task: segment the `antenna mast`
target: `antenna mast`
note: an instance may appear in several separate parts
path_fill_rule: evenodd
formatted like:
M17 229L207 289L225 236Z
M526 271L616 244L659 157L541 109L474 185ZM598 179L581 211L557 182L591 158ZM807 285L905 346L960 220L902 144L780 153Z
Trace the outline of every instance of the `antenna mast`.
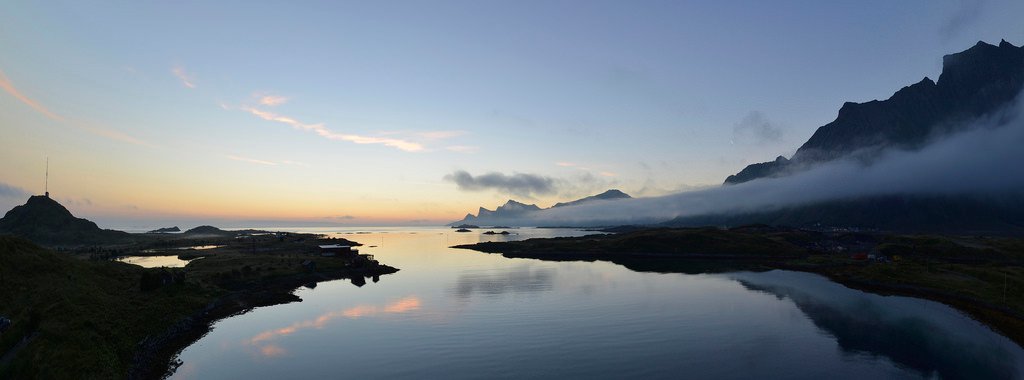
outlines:
M46 168L44 184L44 193L47 198L49 198L48 185L48 158L47 156L46 163Z

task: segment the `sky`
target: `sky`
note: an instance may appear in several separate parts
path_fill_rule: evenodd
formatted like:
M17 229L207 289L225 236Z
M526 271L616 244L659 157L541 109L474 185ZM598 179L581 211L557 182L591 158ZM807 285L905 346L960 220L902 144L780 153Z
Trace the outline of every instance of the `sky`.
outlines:
M511 198L543 207L616 188L642 198L712 188L747 164L791 155L818 127L832 121L843 103L884 99L903 86L940 74L942 55L965 50L978 41L1024 43L1024 1L871 1L849 2L791 1L596 1L150 2L13 1L6 2L0 17L0 206L4 211L43 191L47 156L50 194L76 214L108 228L208 223L234 226L248 223L377 225L444 224L484 206L492 209Z

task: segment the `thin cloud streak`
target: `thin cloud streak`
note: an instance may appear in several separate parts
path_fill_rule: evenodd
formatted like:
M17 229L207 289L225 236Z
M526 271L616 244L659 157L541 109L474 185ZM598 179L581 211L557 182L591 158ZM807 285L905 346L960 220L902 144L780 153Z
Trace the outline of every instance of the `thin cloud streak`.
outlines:
M184 68L180 66L175 66L171 71L175 76L181 80L183 85L189 88L197 88L193 77L185 72Z
M19 91L2 71L0 71L0 88L2 88L8 93L38 112L52 120L64 123L70 126L105 138L137 145L152 147L154 145L119 131L115 130L92 126L87 124L71 120L54 113L44 106L36 101L26 96Z
M295 119L250 107L242 107L243 110L262 119L286 124L296 129L313 132L322 137L332 140L346 141L358 144L378 144L395 148L409 152L416 152L423 151L424 147L420 144L404 140L392 138L376 137L337 133L326 128L322 123L314 124L305 124Z
M63 117L52 112L34 100L22 94L11 82L2 70L0 70L0 88L2 88L11 95L38 112L51 119L57 121L65 121Z
M84 130L93 134L117 141L153 148L156 146L148 142L116 130L108 129L86 125L78 123L69 123L74 127Z
M262 160L243 157L232 155L226 155L227 158L233 160L243 162L253 163L262 165L273 166L277 166L278 164L274 162Z
M259 104L272 107L284 104L288 102L289 98L287 97L276 95L271 95L257 95Z

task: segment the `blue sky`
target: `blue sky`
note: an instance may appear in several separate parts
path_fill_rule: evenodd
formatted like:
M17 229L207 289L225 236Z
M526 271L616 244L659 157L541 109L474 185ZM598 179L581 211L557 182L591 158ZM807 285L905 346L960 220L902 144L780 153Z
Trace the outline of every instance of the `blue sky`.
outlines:
M817 1L629 2L568 1L506 2L129 2L109 3L12 1L0 13L0 69L5 91L0 94L0 183L0 205L5 209L24 202L24 193L40 193L45 156L52 157L51 191L76 213L110 226L170 221L293 220L360 224L392 224L449 221L483 206L495 207L511 196L544 206L614 188L645 197L716 185L747 164L792 154L817 127L833 120L842 102L881 99L925 76L938 78L942 55L966 49L978 41L1024 43L1024 1L898 1L824 2ZM457 171L527 175L550 181L548 191L519 195L506 188L466 191L447 178Z

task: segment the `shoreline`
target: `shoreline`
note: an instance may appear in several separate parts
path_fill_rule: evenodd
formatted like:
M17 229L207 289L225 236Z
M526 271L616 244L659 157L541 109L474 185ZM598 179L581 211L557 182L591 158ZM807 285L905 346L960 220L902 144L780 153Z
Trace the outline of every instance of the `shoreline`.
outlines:
M526 258L550 261L604 261L628 267L615 259L655 259L675 261L681 263L715 266L734 267L740 270L789 270L817 274L848 288L875 294L902 296L923 299L940 303L961 312L1024 348L1024 316L1006 308L986 302L932 288L910 285L888 284L876 281L858 280L830 270L837 267L812 267L789 264L761 258L755 258L750 255L737 255L726 257L717 257L710 255L675 256L670 254L619 254L597 253L592 254L570 253L543 253L533 254L522 252L509 254L498 253L507 258ZM667 269L662 273L684 273Z
M400 270L383 264L376 267L366 268L337 270L326 272L321 271L284 276L259 283L255 287L232 291L213 300L203 308L169 326L164 332L156 336L148 336L139 342L131 361L126 377L131 380L162 379L171 376L182 363L176 359L183 350L203 337L212 330L212 325L221 320L249 312L258 307L271 306L302 301L292 293L300 287L308 284L360 277L370 277L395 273Z
M826 254L807 251L802 254L791 253L767 256L757 253L715 253L718 249L708 249L707 253L616 251L600 242L566 239L557 240L537 239L538 240L493 244L483 243L454 246L453 248L467 249L492 254L496 253L508 258L525 258L552 261L602 261L614 263L635 271L648 272L693 274L700 273L719 273L744 270L760 271L778 269L818 274L847 288L882 295L892 295L919 298L941 303L962 313L1024 348L1024 313L968 293L951 285L946 288L925 285L927 278L920 278L932 273L921 273L920 264L911 263L905 264L859 262ZM888 277L870 272L886 266L903 271L904 278Z

